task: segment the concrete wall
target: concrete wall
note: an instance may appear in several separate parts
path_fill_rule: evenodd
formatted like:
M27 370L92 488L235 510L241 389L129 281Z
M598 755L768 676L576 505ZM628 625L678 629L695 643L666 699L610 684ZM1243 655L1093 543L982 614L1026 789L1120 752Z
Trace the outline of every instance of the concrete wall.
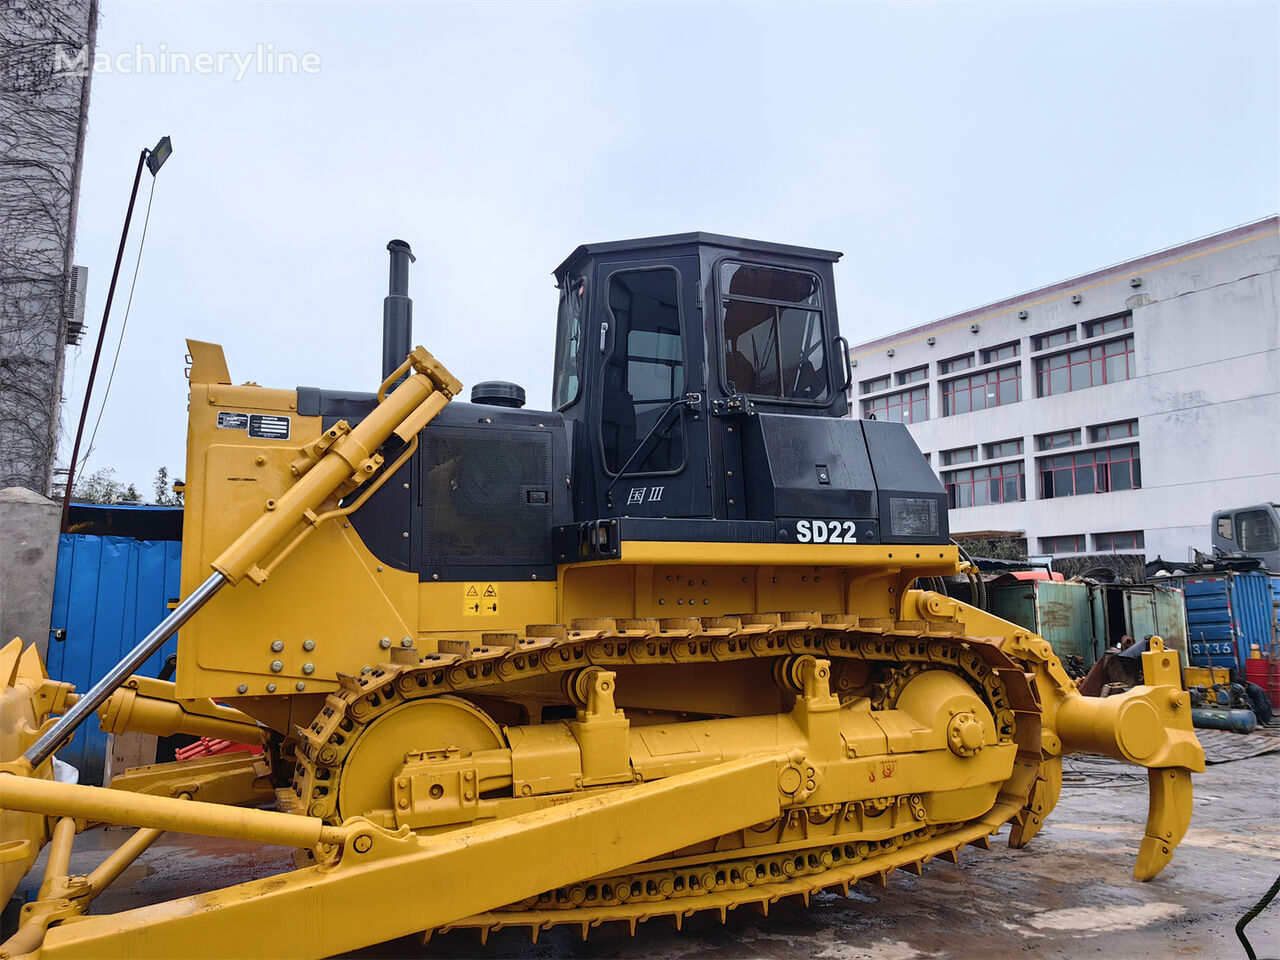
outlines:
M980 466L990 462L980 457L982 444L1022 437L1027 501L953 509L949 516L953 532L996 530L1023 531L1034 554L1042 537L1083 534L1092 553L1094 533L1143 530L1146 555L1184 561L1192 548L1209 550L1209 514L1222 507L1280 499L1280 248L1280 218L1271 218L854 347L853 415L862 413L860 382L888 373L894 376L917 366L928 365L929 420L910 425L914 437L940 475L949 469L941 460L942 450L978 445ZM1142 489L1039 500L1035 435L1080 428L1084 449L1114 446L1116 442L1088 444L1088 426L1138 419ZM1132 311L1136 375L1128 380L1037 399L1034 359L1067 347L1033 352L1033 336L1071 326L1077 329L1076 348L1084 344L1084 322ZM1022 395L1021 402L943 418L939 361L1013 341L1018 342Z
M42 657L46 657L61 515L59 505L24 488L12 487L0 490L0 643L5 643L17 636L39 648Z
M0 233L0 408L0 487L22 486L41 494L49 493L57 444L68 325L63 312L74 247L76 210L85 134L98 0L15 0L0 4L0 156L0 205L5 228ZM81 68L67 69L61 58L64 53L73 61L82 50Z

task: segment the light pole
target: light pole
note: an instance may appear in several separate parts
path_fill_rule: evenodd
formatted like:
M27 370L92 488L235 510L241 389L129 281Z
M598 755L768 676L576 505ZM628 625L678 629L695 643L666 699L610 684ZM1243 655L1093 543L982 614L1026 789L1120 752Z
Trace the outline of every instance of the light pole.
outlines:
M112 275L105 304L103 317L88 378L83 404L69 465L62 509L61 530L66 532L77 459L88 413L91 394L98 365L125 247L144 163L154 178L164 163L173 152L170 137L165 135L152 149L143 148L140 154Z

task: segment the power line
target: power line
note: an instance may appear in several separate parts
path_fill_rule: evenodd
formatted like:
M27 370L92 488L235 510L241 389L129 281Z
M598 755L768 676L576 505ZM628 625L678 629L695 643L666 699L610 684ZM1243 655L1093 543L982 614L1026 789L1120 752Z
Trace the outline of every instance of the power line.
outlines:
M95 424L85 454L76 470L77 475L82 475L85 467L94 449L94 442L109 395L128 322L149 223L149 219L157 178L153 176L138 250L125 312L112 364Z

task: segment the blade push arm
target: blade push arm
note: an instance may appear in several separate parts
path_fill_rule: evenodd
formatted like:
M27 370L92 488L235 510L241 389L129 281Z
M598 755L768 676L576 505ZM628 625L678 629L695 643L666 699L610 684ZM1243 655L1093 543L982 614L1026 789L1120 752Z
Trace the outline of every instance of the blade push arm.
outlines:
M86 717L92 713L223 586L247 578L260 585L271 569L267 559L283 548L286 553L324 518L320 508L358 486L375 473L384 460L376 450L394 434L408 443L436 415L461 388L461 384L426 350L418 346L379 389L380 404L354 428L344 428L316 461L278 500L267 500L263 514L211 564L215 572L196 589L24 753L23 758L32 769L40 766L58 749ZM411 373L393 392L384 396L386 387L405 372Z

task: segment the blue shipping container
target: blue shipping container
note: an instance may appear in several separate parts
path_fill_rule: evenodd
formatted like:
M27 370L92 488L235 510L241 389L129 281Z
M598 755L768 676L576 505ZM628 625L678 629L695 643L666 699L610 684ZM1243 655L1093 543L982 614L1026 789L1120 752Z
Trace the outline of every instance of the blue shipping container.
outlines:
M179 596L181 543L177 541L140 541L128 537L63 534L60 538L51 621L52 631L66 631L59 642L52 633L48 648L47 667L51 678L72 683L82 693L99 680L168 613L168 601ZM77 731L71 743L58 752L58 757L80 769L81 782L101 783L108 734L99 731L96 718L89 718ZM159 675L166 657L176 651L176 638L172 638L137 671L152 678Z
M1272 644L1275 598L1273 577L1263 571L1248 571L1181 575L1168 578L1169 584L1182 587L1186 600L1190 665L1202 666L1233 667L1242 676L1253 645L1264 651Z

